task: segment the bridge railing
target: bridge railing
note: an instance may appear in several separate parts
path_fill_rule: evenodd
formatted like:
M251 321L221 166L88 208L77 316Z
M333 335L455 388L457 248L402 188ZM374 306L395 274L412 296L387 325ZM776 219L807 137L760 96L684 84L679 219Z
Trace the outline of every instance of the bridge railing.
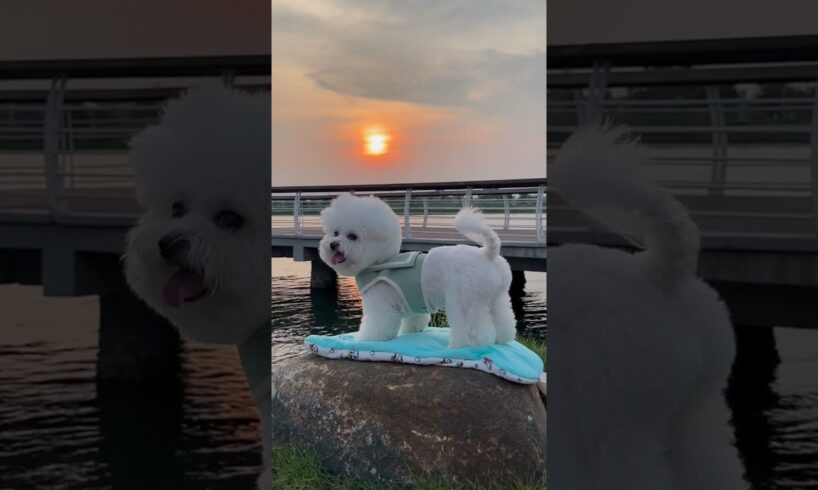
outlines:
M482 211L488 224L503 234L505 242L545 243L545 201L546 179L537 179L443 183L305 187L280 187L271 189L272 232L274 236L289 236L300 237L321 235L320 212L339 194L349 192L359 195L374 195L386 201L400 218L404 239L412 239L422 235L424 240L451 240L453 235L453 219L457 212L465 206L476 207Z
M645 170L650 178L692 202L705 205L691 210L713 222L741 219L747 222L758 218L758 234L768 232L768 221L776 218L797 220L800 229L815 238L818 232L818 62L772 65L751 64L688 67L610 66L602 61L584 69L549 69L548 126L549 163L553 162L562 143L578 126L606 121L625 125L648 149L652 164Z
M189 87L211 83L224 83L260 89L269 85L269 58L265 56L228 56L224 57L204 57L109 60L68 60L0 62L0 211L42 212L58 220L61 216L92 213L132 213L138 211L133 194L126 191L133 187L133 174L127 160L128 143L135 134L158 121L164 102ZM26 79L25 89L21 89L18 80Z
M0 145L5 150L7 162L0 168L0 177L6 185L15 185L19 188L40 188L46 184L45 177L49 164L55 162L60 186L53 189L57 193L75 188L92 187L96 185L115 186L131 182L132 176L123 155L127 150L128 142L132 136L147 126L157 122L162 106L161 102L140 103L91 104L65 101L56 108L45 103L0 103ZM94 154L107 156L102 162L87 161L77 165L77 160Z

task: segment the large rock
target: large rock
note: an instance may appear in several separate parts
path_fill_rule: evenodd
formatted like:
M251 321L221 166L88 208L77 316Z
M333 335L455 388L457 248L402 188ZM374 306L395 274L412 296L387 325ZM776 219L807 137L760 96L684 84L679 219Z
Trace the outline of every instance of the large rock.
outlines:
M546 414L544 404L535 387L515 384L476 370L343 360L331 360L304 353L272 367L272 445L289 445L315 453L325 461L327 469L335 474L365 478L382 482L403 482L414 476L424 475L464 481L532 481L545 475Z

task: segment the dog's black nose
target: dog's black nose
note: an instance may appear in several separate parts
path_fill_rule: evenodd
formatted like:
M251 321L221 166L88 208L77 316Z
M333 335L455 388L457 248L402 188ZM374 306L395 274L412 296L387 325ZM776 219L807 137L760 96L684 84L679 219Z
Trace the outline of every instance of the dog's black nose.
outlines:
M334 241L330 243L330 247L332 251L334 251L338 248L339 244L339 242L338 241Z
M158 241L158 245L161 257L167 260L176 259L189 250L190 246L189 240L177 234L170 234L163 237Z

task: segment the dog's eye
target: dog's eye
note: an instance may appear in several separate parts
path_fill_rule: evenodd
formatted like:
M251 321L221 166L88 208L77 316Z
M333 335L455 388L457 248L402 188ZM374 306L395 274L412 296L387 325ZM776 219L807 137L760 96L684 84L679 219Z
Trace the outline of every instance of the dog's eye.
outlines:
M337 230L334 232L334 236L339 236L339 232Z
M358 239L358 237L356 234L352 233L351 233L347 235L347 237L348 239L354 241Z
M219 228L232 231L236 230L242 227L245 221L243 217L237 213L231 210L224 210L217 213L214 217L214 221Z
M186 209L183 203L179 201L177 201L172 204L172 209L171 216L174 218L178 218L184 216L186 213Z

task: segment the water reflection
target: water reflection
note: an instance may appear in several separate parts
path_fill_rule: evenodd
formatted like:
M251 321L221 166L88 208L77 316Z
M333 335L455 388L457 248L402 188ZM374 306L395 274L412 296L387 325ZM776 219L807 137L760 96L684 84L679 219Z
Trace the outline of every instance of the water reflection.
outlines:
M99 386L97 403L101 436L100 445L100 461L107 469L112 487L126 489L130 488L137 489L147 488L159 481L178 488L184 485L184 466L177 456L183 448L182 428L184 421L183 405L184 393L182 383L179 379L157 390L134 386Z
M162 387L97 385L96 372L98 352L98 306L96 297L68 298L44 298L40 287L0 286L2 325L0 329L0 489L46 488L50 489L129 488L141 490L155 488L253 488L260 465L260 436L257 413L234 348L187 343L180 350L181 372Z

